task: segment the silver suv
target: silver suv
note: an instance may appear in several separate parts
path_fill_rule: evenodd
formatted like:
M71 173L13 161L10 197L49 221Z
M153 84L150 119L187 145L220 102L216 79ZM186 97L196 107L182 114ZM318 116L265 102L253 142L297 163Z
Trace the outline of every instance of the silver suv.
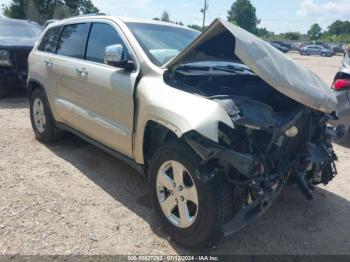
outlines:
M296 64L289 58L267 43L228 22L218 19L201 35L196 31L168 23L104 16L89 16L69 19L50 24L30 55L28 86L31 121L36 138L43 143L58 139L63 130L72 132L130 164L148 179L155 209L164 228L176 242L186 246L199 246L210 243L220 236L234 233L266 212L287 183L297 183L303 194L310 200L315 184L327 184L336 174L334 162L336 158L330 141L341 132L327 126L328 119L335 119L336 98L330 89L318 76Z

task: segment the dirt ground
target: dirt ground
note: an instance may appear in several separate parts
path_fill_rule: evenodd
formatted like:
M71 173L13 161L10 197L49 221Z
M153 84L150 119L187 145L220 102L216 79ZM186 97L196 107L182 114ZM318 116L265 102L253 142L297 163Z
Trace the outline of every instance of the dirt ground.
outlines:
M330 185L317 188L314 201L307 201L295 187L286 189L279 200L260 221L247 227L236 234L224 240L212 250L186 250L168 241L158 224L150 205L146 183L143 178L126 165L103 152L72 135L66 135L62 141L49 145L43 145L35 140L31 129L28 110L28 104L24 95L15 94L11 97L0 101L0 254L46 254L50 255L71 254L109 254L185 254L202 252L214 254L350 254L350 147L335 145L339 158L338 168L340 173ZM305 65L314 71L330 84L340 64L341 58L302 57L296 54L291 54L297 62Z

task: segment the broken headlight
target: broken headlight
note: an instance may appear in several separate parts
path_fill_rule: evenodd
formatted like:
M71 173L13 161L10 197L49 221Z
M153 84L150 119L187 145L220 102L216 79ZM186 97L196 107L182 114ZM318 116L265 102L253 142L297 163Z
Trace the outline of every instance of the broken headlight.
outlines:
M10 56L10 52L6 50L0 50L0 66L11 66L12 64Z

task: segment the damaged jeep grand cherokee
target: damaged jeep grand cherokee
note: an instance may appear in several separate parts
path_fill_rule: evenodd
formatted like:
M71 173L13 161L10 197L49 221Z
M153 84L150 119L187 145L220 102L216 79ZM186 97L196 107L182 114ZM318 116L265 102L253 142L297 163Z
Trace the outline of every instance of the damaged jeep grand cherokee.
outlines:
M332 147L332 140L342 135L342 128L335 129L328 126L328 121L336 118L335 110L337 101L330 89L318 76L302 67L267 43L230 23L217 19L200 37L196 31L166 23L105 16L88 16L60 21L50 25L29 57L30 69L28 83L33 130L38 140L48 142L58 138L61 131L69 131L74 133L127 162L145 175L149 182L155 209L164 228L175 241L186 246L199 246L212 242L218 237L232 234L264 214L287 184L296 183L307 199L312 199L312 192L316 185L329 183L337 173L335 163L337 159Z

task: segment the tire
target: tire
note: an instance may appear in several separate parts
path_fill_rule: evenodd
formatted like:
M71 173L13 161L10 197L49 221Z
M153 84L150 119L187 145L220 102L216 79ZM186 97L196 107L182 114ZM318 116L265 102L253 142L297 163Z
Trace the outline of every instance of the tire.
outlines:
M196 171L200 164L200 159L185 143L178 141L170 141L159 148L151 159L149 170L149 181L152 197L153 204L157 215L164 229L176 243L188 247L201 247L215 242L222 232L222 226L231 210L230 195L228 185L220 175L205 183L198 179L196 175ZM183 177L183 190L182 192L176 184L176 189L172 188L174 195L165 187L160 186L162 179L156 180L160 177L165 177L160 174L169 174L170 181L166 179L167 183L170 182L169 188L172 182L176 182L175 175L176 172L172 171L173 167L178 168L178 164L182 165L185 169ZM175 206L172 211L171 215L165 215L160 202L165 203L165 200L172 200L175 199L171 206ZM187 197L194 199L194 202L184 199L178 197L184 192L194 192L193 187L194 185L197 193L197 206L192 204L196 202L196 197ZM191 218L187 224L182 222L179 209L184 203ZM165 170L166 164L172 167L166 172L160 172L160 170ZM164 190L162 194L160 187Z
M322 58L323 57L324 57L328 56L324 53L321 53Z
M61 133L59 129L55 126L55 122L51 114L47 101L43 95L42 91L39 89L34 89L30 96L30 115L32 126L36 139L41 142L46 143L54 141L59 139Z

